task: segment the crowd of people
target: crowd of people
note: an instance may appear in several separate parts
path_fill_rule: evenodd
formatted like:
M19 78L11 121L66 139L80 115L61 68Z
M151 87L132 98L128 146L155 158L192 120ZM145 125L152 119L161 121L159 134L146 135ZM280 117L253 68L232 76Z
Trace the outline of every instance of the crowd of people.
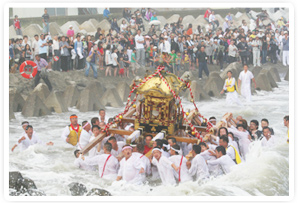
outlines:
M42 17L43 33L36 36L31 40L25 35L21 38L9 39L10 67L11 72L15 72L24 61L31 60L38 62L40 57L45 60L43 68L56 71L65 71L80 70L85 71L85 76L89 75L90 67L92 68L94 78L98 78L98 70L105 70L105 76L115 76L126 77L135 76L139 68L154 69L161 64L168 70L178 75L184 72L199 69L200 80L204 71L208 78L209 73L208 64L217 64L223 72L224 65L237 61L255 66L260 66L266 63L276 63L281 60L284 66L289 66L289 23L282 18L275 22L264 24L266 17L266 11L255 20L256 26L254 30L249 29L244 19L241 26L235 26L235 20L229 12L225 17L225 22L221 25L215 15L215 11L206 10L204 17L208 24L195 27L190 23L186 26L180 17L177 22L167 23L162 28L154 10L142 8L133 12L128 8L123 9L123 20L119 26L116 18L109 17L110 11L106 8L103 13L110 23L110 29L108 33L99 27L94 35L84 35L80 33L75 33L71 24L65 36L51 36L49 27L50 17L46 9ZM18 35L22 35L20 19L15 15L14 27ZM149 30L145 27L144 20L151 23ZM36 79L36 84L40 80Z
M258 120L251 120L249 124L242 116L233 117L231 113L219 126L215 117L210 117L209 121L215 129L215 134L210 135L205 132L201 133L204 141L196 144L183 142L179 142L174 138L153 139L152 135L148 134L136 143L127 144L128 135L108 134L85 154L80 152L101 134L107 122L110 122L114 118L106 119L105 110L101 109L99 112L99 117L92 118L91 121L84 120L81 126L78 121L78 116L74 114L70 116L70 124L65 127L62 133L61 138L66 144L74 147L74 152L75 158L74 165L81 170L92 171L97 171L100 178L111 181L118 181L123 180L128 183L135 184L141 184L149 180L161 180L162 185L173 185L189 181L207 181L211 176L215 177L230 173L234 167L246 161L247 154L249 153L251 142L260 141L262 147L270 148L275 146L278 142L274 134L274 130L269 127L269 121L265 118L261 120L260 124ZM31 145L44 143L38 137L32 126L26 120L22 124L24 131L12 149L12 152L18 145L21 150L25 150ZM134 125L129 123L124 123L122 130L134 131ZM289 130L289 116L284 116L284 125ZM193 138L193 135L186 133L186 137ZM54 145L50 141L47 145Z

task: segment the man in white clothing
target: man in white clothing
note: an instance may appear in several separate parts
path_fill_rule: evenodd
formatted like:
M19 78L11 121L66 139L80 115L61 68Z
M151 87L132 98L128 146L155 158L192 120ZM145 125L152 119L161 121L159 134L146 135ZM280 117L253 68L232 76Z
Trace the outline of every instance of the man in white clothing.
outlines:
M116 157L118 158L122 151L122 148L126 143L122 141L118 141L118 143L116 139L114 136L110 136L112 137L109 137L108 142L112 144L112 149L111 154ZM121 158L123 157L119 157L120 158Z
M96 170L95 166L91 165L88 165L86 162L86 160L91 159L88 157L81 158L84 156L80 154L80 149L79 151L78 149L74 151L74 154L76 158L74 162L75 167L88 171L94 171Z
M226 135L222 136L221 136L219 141L219 145L224 147L226 150L226 154L230 156L230 157L236 164L240 164L242 160L240 155L236 148L232 145L229 144L229 140L228 136L224 136Z
M137 61L141 64L139 65L145 66L145 55L144 42L144 38L141 34L141 30L139 28L137 31L137 35L135 36L136 50L136 57Z
M201 147L201 151L200 156L202 156L203 157L205 161L210 160L214 160L217 158L212 154L216 152L215 151L216 145L207 145L206 143L202 142L200 142L199 145ZM217 165L213 165L215 166L208 166L208 168L210 176L214 176L221 175L222 173L222 172ZM209 151L208 149L209 147Z
M134 152L132 154L139 157L139 161L143 162L144 167L145 173L143 174L141 175L144 175L143 179L144 177L145 179L145 174L146 172L146 175L150 175L151 173L151 164L149 159L143 154L144 150L144 145L142 143L138 143L134 149L133 150Z
M239 139L240 151L243 159L245 160L246 154L247 154L249 150L249 146L251 142L249 138L249 133L244 127L242 124L238 124L237 127L237 128L233 126L232 125L229 129L228 127L228 131L233 133L235 137L237 137Z
M106 113L104 109L100 109L99 112L99 120L100 122L104 122L106 125L108 122L108 117L106 117Z
M83 129L82 129L80 137L79 142L78 148L81 150L82 149L88 144L92 134L91 128L91 124L87 121L83 121L82 123Z
M104 152L100 150L101 143L97 143L99 144L96 144L93 148L89 150L89 157L93 157L99 154L101 154ZM90 138L89 143L93 141L98 135L99 137L99 135L101 131L99 126L95 125L93 125L92 128L92 136Z
M84 160L85 163L89 166L98 166L99 177L107 180L111 180L112 181L116 179L119 166L119 163L116 157L115 157L111 154L112 146L110 143L105 143L103 147L103 150L104 154L94 156L94 157L87 159ZM82 158L83 159L84 159L83 155Z
M226 156L226 151L224 147L222 146L218 146L217 148L216 146L215 154L217 159L215 160L208 160L207 162L208 166L219 165L225 174L229 173L230 172L232 167L236 165L234 161L227 155Z
M230 105L233 104L242 105L242 104L239 99L238 96L236 84L236 81L234 77L232 77L232 73L233 72L229 71L227 73L228 78L225 81L222 91L219 93L222 94L226 91L227 92L226 97L226 104Z
M259 66L259 67L261 66L260 59L260 52L262 45L262 43L260 39L259 40L259 36L256 36L252 43L251 44L253 52L253 63L254 67Z
M195 177L195 181L202 180L209 178L209 172L208 167L204 158L200 155L201 151L201 147L198 145L193 145L192 154L193 158L190 163L190 161L187 162L188 172L191 176Z
M261 141L262 146L265 147L273 147L275 144L275 140L274 136L271 136L271 133L269 127L264 127L263 130L263 136L264 136Z
M169 160L175 164L177 166L179 166L179 170L178 171L174 171L174 175L176 179L179 182L184 183L182 182L192 181L192 177L189 175L186 163L187 163L187 159L184 156L180 155L179 156L180 150L180 146L176 144L176 145L171 146L170 151L171 157L169 157Z
M139 174L145 173L144 166L143 162L139 161L139 157L131 154L133 150L132 147L129 145L125 145L122 149L122 153L124 154L124 158L120 161L120 167L116 181L117 180L118 181L122 179L128 183L136 184L140 184L142 183Z
M175 185L176 183L174 176L173 168L177 171L180 169L166 157L164 156L162 156L162 152L160 148L159 147L155 147L152 151L153 155L151 162L153 165L157 166L159 175L162 181L162 184L165 185Z
M242 71L241 72L238 79L238 87L242 86L241 87L241 95L245 97L247 102L251 102L251 79L253 82L256 89L256 84L255 79L251 71L248 70L248 66L245 64L243 68L245 69Z
M72 146L77 146L77 145L79 141L80 136L82 129L82 128L78 123L78 119L77 115L74 114L70 116L70 120L71 124L65 127L61 136L62 140L69 144L74 145Z
M33 127L31 125L27 125L25 130L26 134L22 135L18 140L18 141L14 146L12 149L12 152L19 144L20 146L20 150L22 151L26 149L30 146L36 144L43 144L43 143L39 138L35 132L34 130L33 132ZM53 145L53 142L49 142L45 144L48 145Z

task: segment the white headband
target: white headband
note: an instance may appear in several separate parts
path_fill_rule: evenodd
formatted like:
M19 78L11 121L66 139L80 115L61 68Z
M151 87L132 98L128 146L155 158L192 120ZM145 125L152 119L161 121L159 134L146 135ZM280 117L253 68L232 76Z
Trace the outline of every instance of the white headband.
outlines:
M178 153L180 153L180 150L174 149L172 146L170 149Z
M132 151L132 147L130 146L125 146L127 147L122 148L122 152L123 151L126 149L131 149Z
M210 119L209 122L216 121L216 119Z
M155 148L152 150L152 154L154 151L158 151L162 153L161 149L157 148Z
M27 123L22 124L22 126L29 125L29 122Z
M83 130L89 123L88 121L83 127Z
M168 151L170 148L171 148L169 144L168 145L164 144L163 143L163 147L166 147Z

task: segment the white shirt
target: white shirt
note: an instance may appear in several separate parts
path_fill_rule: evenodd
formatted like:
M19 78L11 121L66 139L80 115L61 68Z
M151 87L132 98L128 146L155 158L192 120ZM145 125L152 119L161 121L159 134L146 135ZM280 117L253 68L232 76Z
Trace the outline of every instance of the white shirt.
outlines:
M22 151L26 149L30 146L36 144L42 144L44 143L40 140L35 131L34 130L31 138L30 140L28 136L24 131L22 134L22 136L17 140L21 139L23 136L27 139L21 141L19 144L17 141L18 146L20 147L20 151Z
M163 185L175 185L176 183L174 176L173 169L171 165L173 164L169 159L163 156L161 156L158 162L156 159L156 158L153 157L152 162L153 165L157 166L158 170L158 172L162 181Z
M139 161L143 162L144 167L145 167L144 169L147 175L150 175L151 173L151 164L149 159L144 155L138 152L133 152L132 154L138 157L139 157Z
M209 160L208 159L207 164L212 166L213 165L220 165L225 174L229 173L231 171L231 167L235 165L236 165L234 161L227 155L224 155L219 158L215 160Z
M243 132L238 130L236 127L232 126L230 127L232 128L228 128L228 132L232 132L236 138L237 137L239 140L240 150L243 158L245 159L245 157L249 150L249 145L251 142L248 137L249 135L248 131Z
M134 26L136 22L133 18L132 20L131 18L130 23L133 27Z
M238 49L235 45L231 45L230 43L228 50L228 55L234 57L236 56L236 53ZM235 49L237 50L234 50Z
M91 131L87 132L86 130L82 129L80 136L79 142L79 146L78 146L80 150L82 149L88 144L91 137L92 133Z
M170 157L170 153L165 151L162 149L161 148L162 154L162 156L164 156L168 158Z
M144 41L144 37L141 35L136 35L135 37L136 49L143 49L144 47L143 43L138 43L138 41Z
M53 50L59 50L59 41L57 40L53 40Z
M119 163L117 159L112 155L110 156L110 154L100 154L102 155L97 155L91 158L85 159L85 163L88 165L93 166L98 165L98 167L99 177L102 178L110 180L114 180L116 179L119 166ZM108 160L109 155L110 157Z
M118 141L117 143L118 147L118 150L116 151L113 149L112 148L111 154L116 157L122 152L122 149L123 147L126 143L122 141Z
M32 48L34 49L34 53L37 54L39 53L39 48L38 41L34 40L32 44Z
M231 79L227 78L225 81L223 88L224 90L228 90L227 89L226 85L230 82L231 82L230 87L233 87L235 84L235 78L231 77ZM233 81L230 81L231 80Z
M184 156L183 159L181 155L174 155L170 157L169 160L174 163L177 167L179 167L181 162L181 158L182 158L182 162L180 172L180 177L181 183L189 181L192 181L192 178L188 172L188 170L186 164L187 160ZM175 177L179 182L179 170L178 172L173 169L172 169Z
M191 163L191 167L188 171L191 176L196 176L195 180L197 180L204 179L209 177L209 172L208 167L205 160L202 156L203 155L198 154L192 159Z
M121 32L126 31L123 29L126 29L128 25L126 24L121 24L120 27Z
M117 60L118 56L117 53L113 53L111 57L112 57L112 62L113 66L117 66L118 64L117 65Z
M90 165L89 166L86 162L87 159L88 161L89 157L85 157L85 161L81 159L81 157L77 158L76 158L74 162L75 167L85 170L90 171L95 171L96 169L94 166Z
M171 53L171 44L168 42L170 41L164 40L164 43L159 44L159 50L162 52Z
M111 51L110 50L106 50L105 61L107 65L111 65L113 62L112 63Z
M263 137L261 141L262 147L273 147L274 146L276 141L275 140L274 136L271 135L271 136L268 141L266 137Z
M128 49L127 52L129 59L130 62L131 60L132 49Z
M118 176L122 176L122 179L129 183L138 184L142 183L139 175L140 169L143 168L145 169L143 162L139 161L139 157L135 155L130 155L132 156L128 159L124 158L120 161L120 168L118 174Z
M251 71L247 70L246 74L244 70L239 74L239 78L241 81L241 90L243 85L244 87L245 85L249 86L250 89L251 79L255 78L254 77Z
M210 14L209 17L209 22L211 22L215 21L215 15L214 14Z

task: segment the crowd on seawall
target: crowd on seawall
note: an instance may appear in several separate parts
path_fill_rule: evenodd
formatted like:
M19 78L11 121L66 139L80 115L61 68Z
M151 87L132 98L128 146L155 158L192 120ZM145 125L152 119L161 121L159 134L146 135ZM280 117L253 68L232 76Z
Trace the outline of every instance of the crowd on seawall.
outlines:
M209 74L208 64L217 64L223 72L225 65L236 61L256 67L268 63L276 64L279 60L285 66L289 66L289 22L280 17L276 22L270 19L265 10L258 14L256 21L251 17L250 22L242 20L240 26L236 26L236 18L228 12L222 24L213 10L207 9L204 15L204 24L193 27L192 23L185 24L180 16L178 20L161 26L155 10L148 8L137 9L133 12L128 8L123 8L123 21L119 25L117 19L109 17L111 15L108 9L104 9L104 16L111 27L108 31L98 27L95 35L86 35L74 32L73 25L69 25L69 29L65 36L52 36L49 24L51 20L46 8L42 17L43 33L39 35L37 33L32 40L27 36L22 34L21 20L15 15L14 26L17 35L23 37L9 40L9 51L10 59L9 68L11 73L15 73L25 61L34 61L37 66L37 73L34 79L36 86L42 78L51 91L52 87L47 71L84 71L84 75L88 76L92 67L94 79L98 77L98 70L105 71L105 76L120 77L129 77L137 75L140 68L154 70L159 65L165 65L167 70L179 76L188 71L199 70L199 79L203 77L204 72L207 78ZM247 24L255 24L254 28L250 29Z

